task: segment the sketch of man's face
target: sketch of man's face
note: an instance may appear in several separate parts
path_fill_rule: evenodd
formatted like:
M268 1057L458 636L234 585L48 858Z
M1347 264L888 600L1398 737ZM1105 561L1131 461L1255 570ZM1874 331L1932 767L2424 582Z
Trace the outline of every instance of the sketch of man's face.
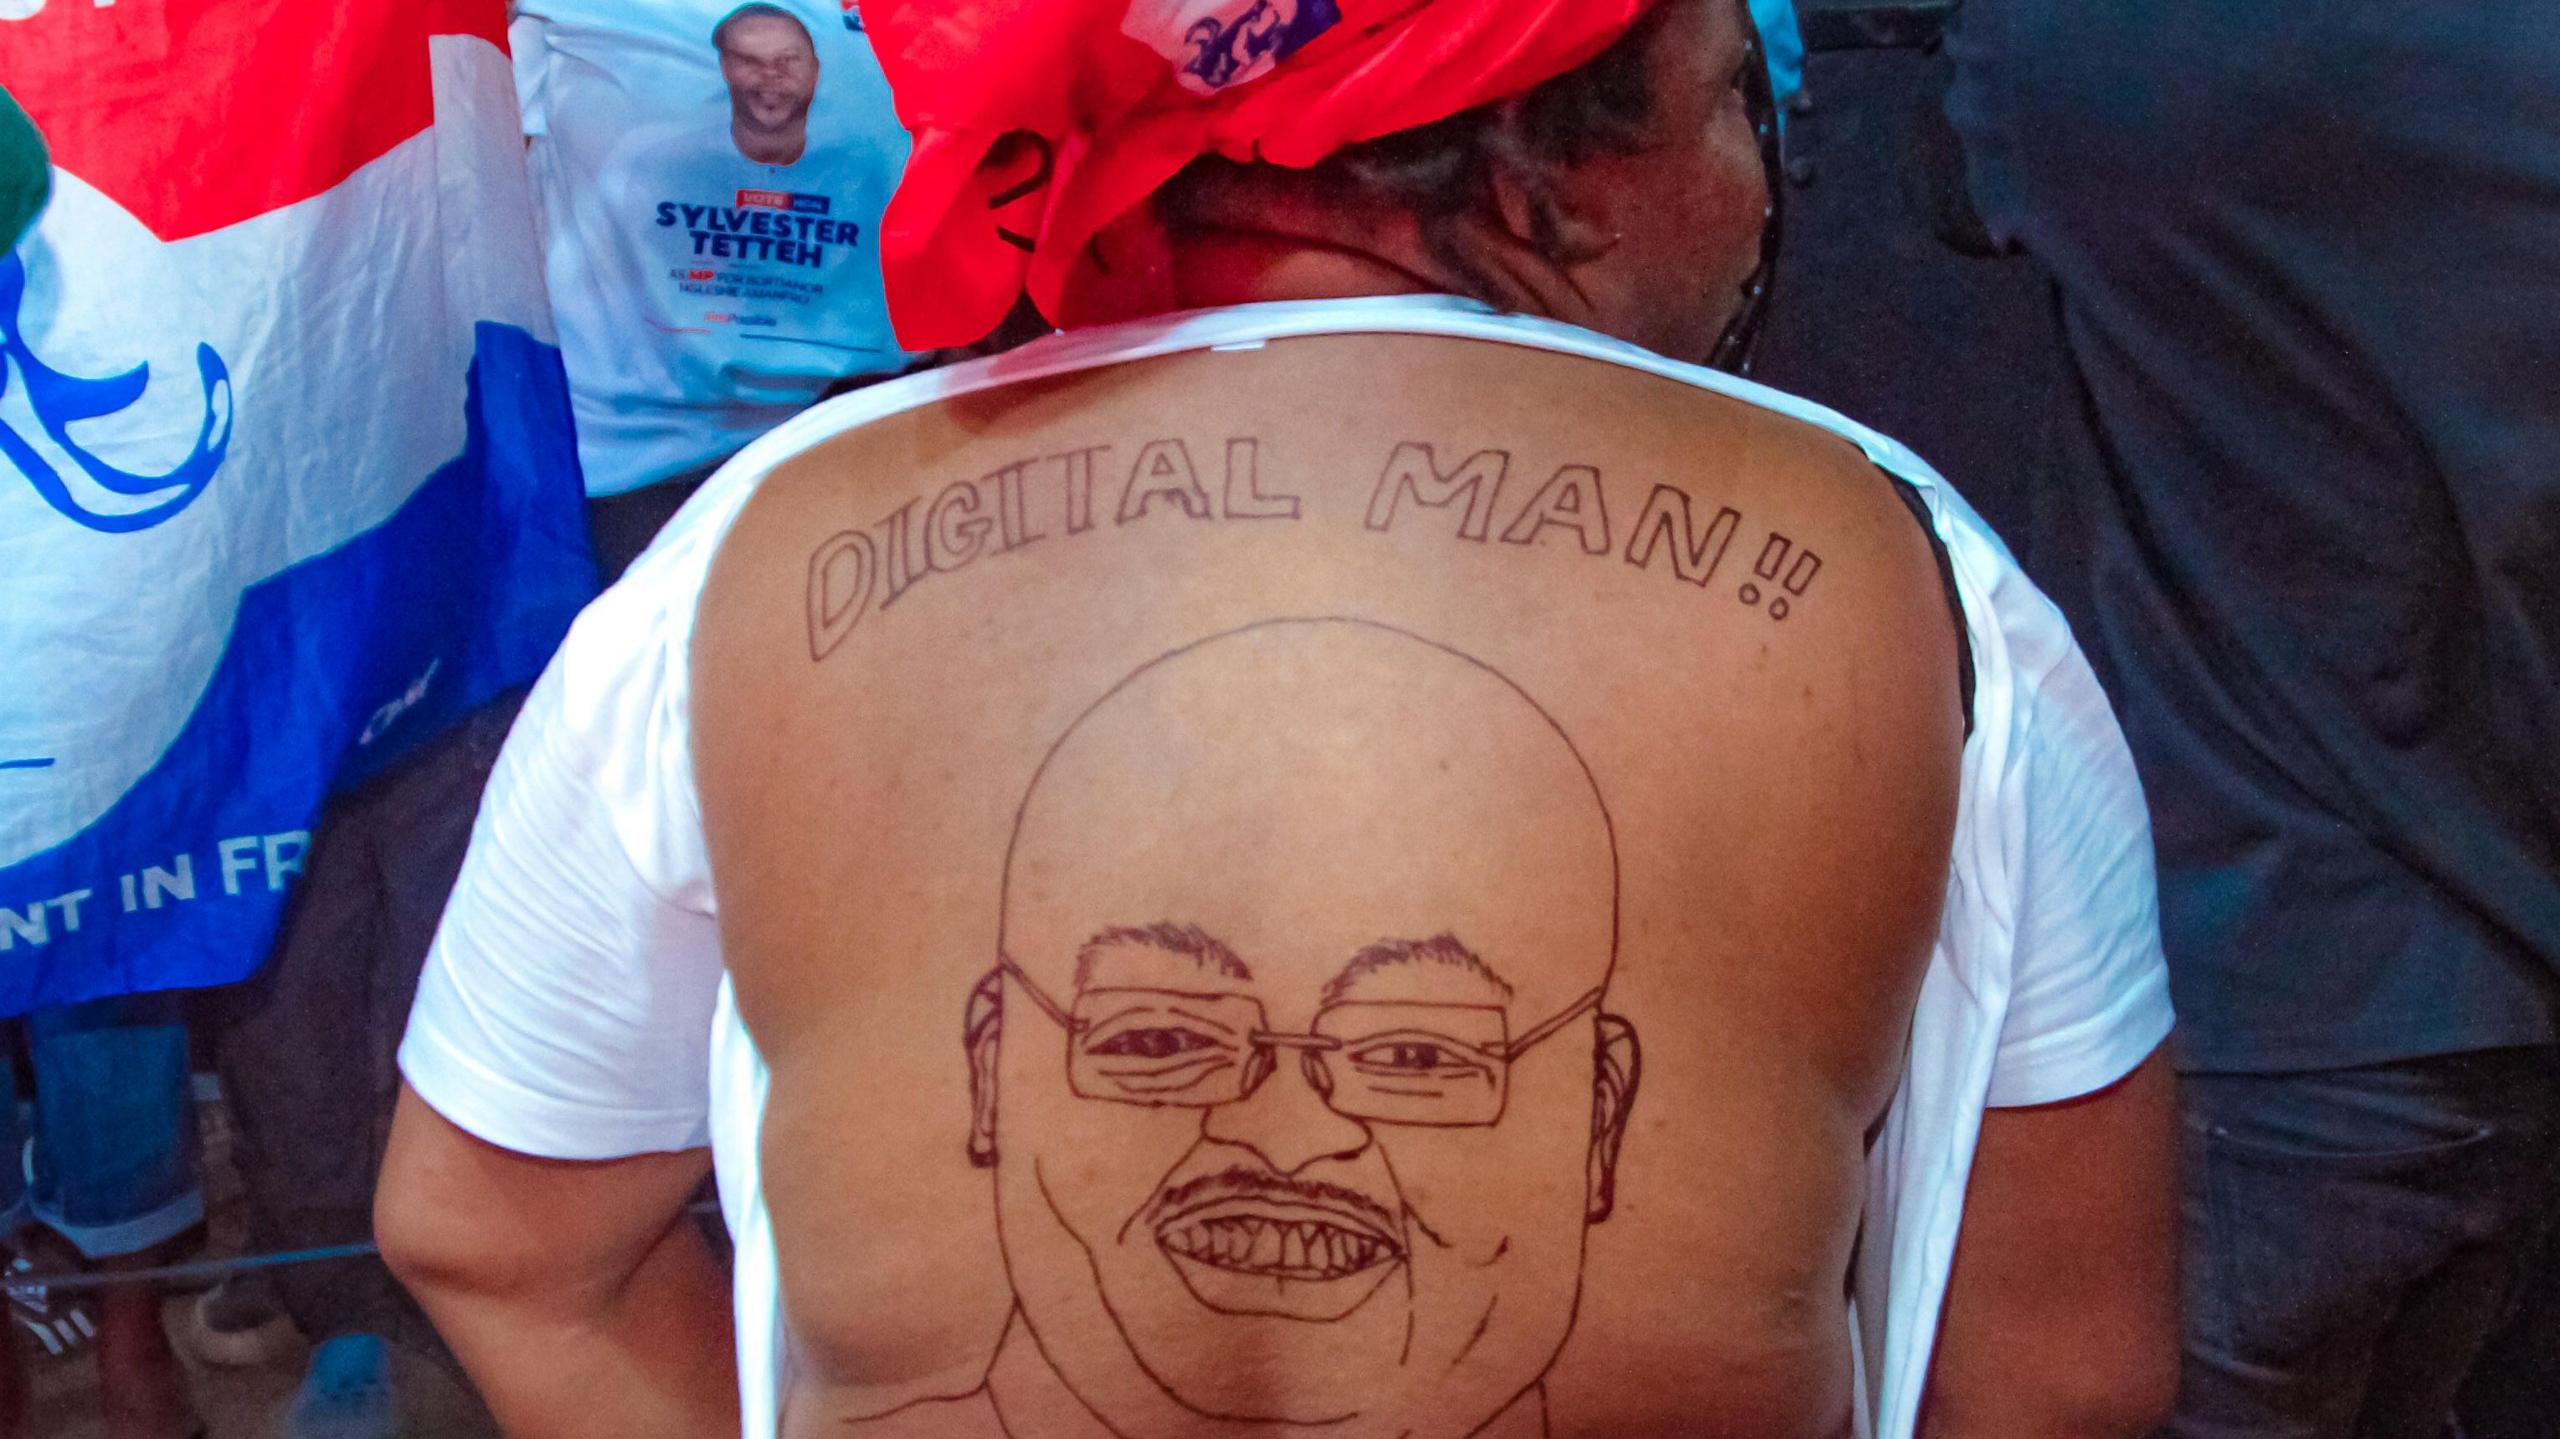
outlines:
M976 1057L996 1167L1004 1255L1024 1318L1077 1396L1132 1439L1208 1417L1327 1426L1332 1434L1468 1434L1535 1384L1571 1328L1585 1226L1602 1205L1633 1061L1622 1026L1597 1014L1614 951L1616 869L1606 817L1583 765L1551 722L1504 680L1472 662L1395 631L1345 622L1292 622L1226 636L1142 671L1077 725L1026 798L1008 870L1001 1036ZM1084 1342L1099 1324L1118 1331L1120 1347Z

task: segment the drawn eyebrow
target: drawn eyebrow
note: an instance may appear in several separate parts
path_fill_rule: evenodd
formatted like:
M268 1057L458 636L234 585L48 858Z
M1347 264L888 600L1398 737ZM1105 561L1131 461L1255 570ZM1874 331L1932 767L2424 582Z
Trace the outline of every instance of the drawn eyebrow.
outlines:
M1513 995L1512 987L1456 936L1446 932L1425 940L1383 940L1362 948L1327 986L1322 999L1326 1005L1342 1002L1348 991L1365 978L1394 967L1429 964L1459 969L1479 978L1498 990L1506 1003Z
M1178 925L1165 920L1142 926L1112 926L1092 936L1079 950L1074 981L1079 991L1089 987L1096 963L1108 952L1133 946L1190 958L1198 968L1228 979L1251 981L1251 971L1232 949L1195 925Z

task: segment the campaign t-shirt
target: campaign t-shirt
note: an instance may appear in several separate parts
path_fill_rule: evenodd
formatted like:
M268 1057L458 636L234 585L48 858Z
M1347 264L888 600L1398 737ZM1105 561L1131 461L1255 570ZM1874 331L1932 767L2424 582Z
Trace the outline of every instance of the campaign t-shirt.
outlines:
M1405 298L1253 306L1154 319L1051 338L994 360L933 371L832 401L768 436L715 476L621 583L591 608L528 702L493 779L460 882L430 958L400 1057L409 1084L444 1117L485 1141L522 1153L584 1161L710 1145L738 1258L734 1284L745 1434L774 1435L791 1364L758 1145L770 1075L737 1011L726 973L694 764L690 656L700 597L730 525L775 467L843 432L934 401L1157 356L1313 335L1377 333L1460 337L1604 360L1717 391L1839 434L1918 495L1963 615L1974 685L1944 917L1915 1010L1901 1084L1870 1153L1855 1292L1860 1434L1906 1439L1915 1424L1984 1109L2074 1099L2120 1080L2158 1046L2171 1026L2142 795L2107 702L2060 616L1962 500L1905 448L1817 406L1563 325L1494 314L1471 301Z
M544 221L547 272L571 385L589 494L618 494L715 463L845 378L893 372L907 363L888 322L875 232L909 148L856 10L833 3L608 5L586 0L523 0L512 32L532 170ZM727 67L713 37L735 15L728 48L737 55Z

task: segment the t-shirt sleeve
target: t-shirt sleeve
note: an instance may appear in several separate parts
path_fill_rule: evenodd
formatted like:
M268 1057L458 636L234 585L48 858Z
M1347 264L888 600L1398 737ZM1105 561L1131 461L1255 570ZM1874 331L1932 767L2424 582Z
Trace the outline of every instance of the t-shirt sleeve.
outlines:
M2154 860L2146 806L2128 747L2105 696L2081 651L2070 645L2028 694L2018 713L2019 777L2023 824L2012 990L1987 1101L1997 1108L2057 1103L2101 1089L2126 1075L2162 1043L2173 1024L2159 925Z
M459 880L431 950L399 1058L408 1083L446 1119L496 1146L555 1159L607 1159L707 1144L708 1055L722 966L690 765L680 662L671 655L664 620L628 582L591 606L528 698L489 783Z

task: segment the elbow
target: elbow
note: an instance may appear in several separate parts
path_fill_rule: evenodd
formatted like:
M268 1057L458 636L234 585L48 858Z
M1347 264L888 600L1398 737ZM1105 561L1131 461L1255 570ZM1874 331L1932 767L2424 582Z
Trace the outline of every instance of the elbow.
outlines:
M441 1328L465 1315L548 1309L574 1293L572 1281L544 1256L510 1245L502 1226L487 1222L486 1210L466 1204L438 1204L402 1194L388 1170L374 1205L375 1237L382 1261L396 1279Z
M503 1221L509 1206L476 1179L457 1147L439 1143L439 1135L422 1133L403 1116L396 1122L373 1202L374 1238L383 1261L394 1277L432 1313L453 1299L507 1299L538 1281L538 1263L522 1243L510 1243L520 1228Z
M376 1241L386 1268L433 1315L457 1299L479 1304L512 1304L553 1295L556 1285L545 1277L546 1264L532 1254L511 1255L502 1234L489 1225L474 1223L471 1209L433 1207L401 1197L387 1181L375 1204Z
M436 1296L473 1290L485 1284L485 1277L474 1272L476 1261L462 1243L450 1219L431 1212L400 1179L397 1169L387 1164L372 1207L375 1240L385 1266L412 1295L431 1307Z

